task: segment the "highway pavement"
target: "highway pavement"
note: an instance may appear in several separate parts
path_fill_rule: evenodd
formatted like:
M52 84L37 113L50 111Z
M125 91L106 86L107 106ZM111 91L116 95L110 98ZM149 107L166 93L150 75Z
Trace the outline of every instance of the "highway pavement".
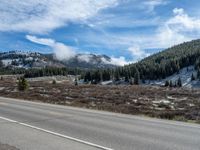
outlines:
M155 119L143 117L107 112L62 106L18 100L0 97L0 150L1 148L1 143L9 145L21 150L80 150L91 150L95 149L108 150L200 150L200 125L173 121Z

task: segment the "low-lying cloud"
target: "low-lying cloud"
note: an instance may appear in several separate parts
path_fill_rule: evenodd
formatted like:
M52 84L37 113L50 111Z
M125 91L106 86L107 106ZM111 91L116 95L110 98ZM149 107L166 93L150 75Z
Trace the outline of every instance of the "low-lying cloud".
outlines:
M54 39L46 38L39 38L35 36L30 35L26 35L26 39L34 43L43 45L48 46L52 49L55 55L58 60L66 60L66 61L70 59L75 57L77 54L74 48L66 45L62 43L58 42L57 43ZM125 57L121 57L117 58L115 57L111 57L111 60L109 61L102 59L102 62L106 64L110 64L115 65L122 66L126 64L131 63L126 61ZM90 63L92 56L88 54L81 54L83 55L78 55L77 57L79 60L80 61L88 63Z
M91 55L87 54L83 54L81 55L80 55L77 57L79 61L89 63L91 61L92 57Z
M110 64L119 66L123 66L129 64L134 62L132 61L127 61L125 57L124 56L116 57L112 56L111 58L111 62L109 62Z
M76 51L71 47L59 42L54 41L56 40L45 38L39 38L35 36L30 35L26 35L26 38L30 41L34 43L35 43L48 46L52 49L55 54L56 58L60 60L69 60L69 59L74 57L76 55Z

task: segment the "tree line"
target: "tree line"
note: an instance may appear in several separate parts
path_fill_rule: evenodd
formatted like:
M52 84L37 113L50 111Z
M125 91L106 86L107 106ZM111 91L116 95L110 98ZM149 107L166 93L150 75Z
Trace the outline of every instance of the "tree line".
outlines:
M148 57L136 63L127 65L123 67L117 67L116 69L112 70L99 70L86 72L85 76L84 77L84 81L86 82L90 81L95 83L97 82L109 80L111 79L115 81L123 80L126 82L137 84L142 83L140 82L144 83L148 80L160 80L172 75L176 73L178 74L181 69L189 66L194 65L196 70L198 71L197 75L196 77L193 73L191 79L191 80L200 79L200 40L193 40L195 41L187 42L174 46L163 51ZM171 86L181 86L181 79L180 79L175 83L171 83ZM170 80L169 82L168 80L169 84L170 86Z
M38 69L13 69L15 70L9 69L2 69L2 62L0 62L0 73L4 72L17 73L23 73L26 78L35 77L47 76L58 75L68 75L66 74L75 75L81 75L81 79L82 79L87 83L99 84L102 81L114 80L115 82L122 81L132 84L137 84L144 83L148 80L157 80L164 79L169 76L179 72L182 68L187 67L191 65L194 65L197 71L197 75L192 74L191 80L200 79L200 40L193 40L195 41L187 42L174 46L156 54L150 56L136 63L127 65L122 67L118 67L110 69L94 69L86 70L75 68L49 68L49 67ZM167 81L166 85L180 86L181 79L175 83L169 83L172 81Z

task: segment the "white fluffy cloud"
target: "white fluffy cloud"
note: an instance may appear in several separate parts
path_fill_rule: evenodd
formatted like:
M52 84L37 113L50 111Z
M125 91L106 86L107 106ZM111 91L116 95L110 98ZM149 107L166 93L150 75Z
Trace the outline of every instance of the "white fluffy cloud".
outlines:
M91 61L92 57L91 55L85 54L81 54L83 55L79 55L78 58L79 61L85 62L89 63Z
M37 36L27 35L26 37L29 41L39 44L48 46L52 48L57 58L57 59L62 60L67 60L75 56L76 54L75 50L73 48L66 45L62 43L56 42L56 41L52 39L40 38L35 37Z
M161 5L165 5L169 2L166 0L146 0L148 1L144 1L143 4L148 11L149 12L153 12L156 7Z
M156 48L161 49L170 47L180 43L194 39L196 39L200 37L200 18L196 17L191 17L184 9L180 8L176 8L172 10L173 15L168 17L166 20L159 20L157 25L157 29L153 32L151 34L147 33L146 34L142 34L126 33L126 34L103 32L106 34L96 36L96 34L94 35L87 35L87 38L91 40L89 41L93 44L99 45L101 46L103 45L108 48L125 50L129 52L132 57L133 55L133 61L136 61L150 55L149 53L145 52L145 49L152 49ZM122 56L118 58L113 57L113 63L124 64L130 63ZM164 4L168 2L166 1L150 1L148 2L154 6L160 4ZM83 39L86 38L84 34ZM111 25L115 23L110 23Z
M196 30L199 31L200 29L200 19L198 18L191 17L184 11L185 10L181 8L179 9L180 8L175 8L173 11L173 12L175 16L169 20L168 19L167 25L172 28L175 27L177 32L183 31L182 32L186 30L187 31L192 31Z
M120 57L116 58L118 57L111 57L111 62L109 62L110 64L115 65L121 66L129 64L134 62L130 61L127 61L125 57L121 56Z
M35 43L51 47L56 56L57 59L62 60L69 60L71 58L75 57L77 53L76 52L74 49L74 48L71 47L59 42L54 41L56 40L45 38L39 38L35 36L30 35L26 35L26 39L27 39L32 42ZM101 60L105 62L103 63L109 64L121 66L131 63L133 63L128 61L123 56L119 57L120 58L114 57L112 55L111 60L109 63L107 60L103 60L103 59ZM81 55L79 55L78 58L81 61L86 62L88 63L91 59L91 55L85 54Z
M0 6L0 31L27 31L33 33L44 33L65 25L69 22L78 21L84 21L93 16L97 14L99 10L112 6L116 4L116 0L72 0L23 0L25 1L13 0L6 1L4 0L0 0L1 5Z
M132 55L134 58L139 59L149 56L150 54L147 53L142 49L139 47L141 46L135 45L130 47L129 46L128 50Z
M158 26L158 28L155 34L150 37L149 35L145 35L145 37L140 36L136 37L133 36L132 38L129 37L128 39L134 39L134 41L131 40L127 41L129 40L126 41L134 46L130 46L127 50L133 57L134 61L136 61L145 57L149 56L150 54L145 52L144 49L151 48L167 48L183 42L198 38L200 37L200 18L192 17L191 17L186 13L184 9L180 8L175 8L173 11L173 16L168 19ZM128 63L125 58L121 57L121 59L114 59L122 64L126 64ZM119 40L122 41L124 40Z
M155 38L156 40L157 38L158 45L162 46L163 47L167 47L172 46L179 43L197 38L200 34L200 18L191 17L181 8L176 8L173 10L174 16L170 18L158 29L158 33Z
M128 51L133 57L134 61L140 59L149 55L150 54L145 53L144 49L151 48L164 48L200 37L200 18L196 17L192 17L181 8L175 8L172 16L165 20L161 20L159 16L156 13L156 7L167 4L169 0L135 0L133 1L139 5L130 6L132 5L125 6L126 3L131 4L133 0L25 0L21 1L17 0L0 0L0 31L20 31L29 32L26 34L42 34L50 32L59 27L65 26L70 22L87 23L91 28L95 28L95 31L100 31L97 33L89 32L78 36L82 41L87 42L92 45L96 45L100 47L104 46L108 49L120 49ZM75 49L62 43L56 42L54 39L38 38L34 36L27 35L26 38L33 42L44 45L50 46L54 51L59 59L67 59L75 55ZM113 33L106 29L114 26L117 27L129 27L147 26L151 25L157 28L150 33L141 33L139 34L127 31L126 33L118 32ZM138 7L147 14L146 12L155 12L155 18L144 20L142 18L134 17L134 10L131 15L132 8L138 11ZM129 63L123 56L118 58L112 57L112 63L121 65ZM124 15L111 10L111 12L106 11L103 13L98 13L100 10L115 6L119 4L116 8L123 12L124 9L125 11ZM85 59L88 61L88 58L80 58Z

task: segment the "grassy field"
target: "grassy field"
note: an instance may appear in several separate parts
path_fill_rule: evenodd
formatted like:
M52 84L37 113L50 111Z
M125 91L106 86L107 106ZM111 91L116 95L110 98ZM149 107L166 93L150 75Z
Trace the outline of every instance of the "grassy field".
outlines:
M93 85L80 85L76 86L69 80L65 79L59 80L56 84L52 84L52 79L50 78L47 80L33 80L29 81L29 89L25 91L18 91L17 82L17 78L12 76L8 77L4 77L3 80L0 80L0 95L6 97L18 98L33 101L41 101L41 102L80 107L123 113L130 114L139 115L143 115L160 118L173 120L186 121L190 121L200 123L200 90L196 90L177 88L171 88L147 86L135 86L115 85L111 86Z

